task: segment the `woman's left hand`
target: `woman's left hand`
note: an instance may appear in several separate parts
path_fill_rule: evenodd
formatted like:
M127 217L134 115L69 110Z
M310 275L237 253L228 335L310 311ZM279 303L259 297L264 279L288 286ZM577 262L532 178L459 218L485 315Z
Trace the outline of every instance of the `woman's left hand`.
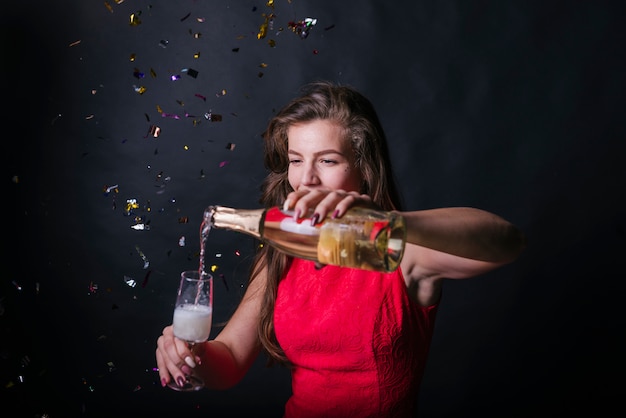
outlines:
M310 212L315 223L320 222L328 216L335 218L343 216L348 209L353 206L357 206L374 207L371 197L367 195L354 192L347 192L342 190L314 189L301 188L288 194L283 206L285 210L293 210L296 218L306 217Z

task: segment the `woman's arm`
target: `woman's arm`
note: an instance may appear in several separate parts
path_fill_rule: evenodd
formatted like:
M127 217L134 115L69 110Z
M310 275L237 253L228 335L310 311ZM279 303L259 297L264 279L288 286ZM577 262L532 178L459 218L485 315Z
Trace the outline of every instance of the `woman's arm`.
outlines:
M408 212L401 212L407 223L407 240L401 266L409 294L419 303L424 306L432 305L440 299L443 278L462 279L480 275L515 260L525 247L525 238L521 231L509 222L494 214L478 209L463 207L454 207Z
M525 247L525 238L522 232L514 225L495 214L479 209L467 207L450 207L401 213L407 222L407 242L456 256L500 265L508 263L516 259Z

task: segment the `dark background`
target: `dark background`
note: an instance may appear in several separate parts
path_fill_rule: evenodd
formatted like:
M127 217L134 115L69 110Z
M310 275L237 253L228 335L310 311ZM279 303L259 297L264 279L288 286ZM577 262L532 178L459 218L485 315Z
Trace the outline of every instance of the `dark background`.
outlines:
M1 8L4 188L4 264L0 293L2 415L19 417L204 416L280 415L290 390L287 370L265 367L262 357L242 383L232 390L181 394L160 387L153 353L160 330L170 322L179 271L198 267L199 228L204 208L212 203L243 208L257 208L263 171L261 133L270 117L307 82L321 78L353 85L372 99L386 128L406 208L419 209L453 205L474 206L493 211L520 226L528 236L529 247L516 262L475 279L446 282L420 399L421 417L558 417L583 412L602 415L621 404L624 392L624 258L626 254L624 88L624 2L507 1L363 2L277 0L273 10L262 1L125 1L75 0L60 2L8 2ZM244 288L255 241L230 231L211 231L206 262L216 266L215 334L234 309ZM288 25L309 17L318 19L306 38L299 37ZM261 25L268 14L274 13L266 38L256 39ZM129 199L136 199L137 208L126 211ZM161 129L158 137L149 134L152 126ZM130 25L133 14L141 23Z

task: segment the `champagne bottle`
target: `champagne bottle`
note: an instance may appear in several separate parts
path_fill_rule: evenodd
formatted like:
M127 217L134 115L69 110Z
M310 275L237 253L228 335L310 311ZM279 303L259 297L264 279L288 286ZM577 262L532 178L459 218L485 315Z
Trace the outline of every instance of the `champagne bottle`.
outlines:
M205 223L213 228L237 231L254 237L289 255L325 264L385 272L395 271L403 257L406 235L406 224L404 219L398 212L388 212L359 207L351 207L342 217L333 219L328 217L315 225L311 225L311 218L302 218L295 220L293 211L287 211L277 207L262 209L237 209L221 206L209 206L206 210L204 216Z

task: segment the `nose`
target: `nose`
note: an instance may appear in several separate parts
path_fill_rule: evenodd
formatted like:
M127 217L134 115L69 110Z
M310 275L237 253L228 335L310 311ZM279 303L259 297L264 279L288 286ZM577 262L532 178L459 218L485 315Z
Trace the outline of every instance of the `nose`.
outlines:
M301 185L308 186L320 185L320 180L317 172L314 165L306 165L303 170L301 180Z

